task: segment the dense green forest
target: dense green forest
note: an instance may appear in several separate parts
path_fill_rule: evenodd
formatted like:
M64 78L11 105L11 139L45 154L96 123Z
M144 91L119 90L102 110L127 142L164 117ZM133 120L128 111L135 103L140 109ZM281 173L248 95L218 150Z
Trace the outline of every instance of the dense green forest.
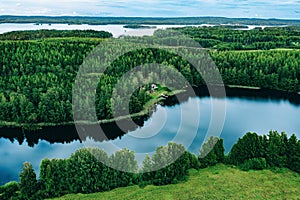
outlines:
M70 37L79 38L77 37L84 38L108 38L112 37L112 34L108 32L103 31L87 30L69 30L65 31L55 30L35 30L33 31L30 30L26 31L14 31L6 33L1 34L0 36L0 40L34 40L48 38L59 38Z
M275 131L270 131L268 135L258 135L255 133L248 133L240 139L232 148L228 155L224 155L223 139L212 137L202 145L198 156L190 153L180 144L170 143L166 146L157 148L155 152L152 156L146 156L140 169L138 167L134 152L124 149L110 156L105 152L96 148L90 149L79 149L67 159L45 159L41 162L40 169L40 175L38 179L30 163L24 163L23 169L20 174L20 182L12 182L0 187L0 197L7 199L11 197L14 199L38 199L58 197L65 194L76 193L91 193L111 190L115 188L136 185L143 187L150 184L157 185L163 185L172 184L188 180L188 170L192 168L197 170L221 163L236 166L243 170L260 170L269 168L274 170L283 168L287 168L300 173L300 142L294 134L289 139L285 133L280 134ZM133 173L119 171L118 169L122 167L132 171ZM176 161L171 164L169 164L175 155L180 155ZM102 163L110 163L109 166ZM150 171L157 168L160 170Z
M72 121L72 89L79 67L88 54L104 40L90 37L110 37L110 33L83 31L39 31L35 32L27 31L22 32L3 34L0 38L23 39L28 38L32 40L0 40L0 47L1 56L0 63L0 118L2 126L21 126L46 123L52 125ZM226 85L235 85L250 86L294 92L299 92L300 68L300 50L275 49L266 51L262 50L252 51L217 51L208 49L209 53L217 66ZM182 74L191 85L200 86L205 85L202 77L187 61L165 50L156 48L146 48L133 51L121 56L108 67L99 81L95 102L98 120L114 118L111 107L112 103L119 106L118 116L122 116L126 108L120 96L112 99L113 88L123 74L137 66L146 63L160 63L168 66L157 76L150 77L149 81L159 80L166 82L173 82L167 78L171 75L168 70L174 67L178 72ZM200 34L210 33L221 40L226 35L226 45L236 41L242 41L248 38L249 46L263 39L258 39L265 34L265 43L269 44L272 38L276 41L290 42L291 47L296 48L297 38L296 34L299 29L294 27L288 28L271 28L267 30L242 31L226 29L227 33L223 35L224 27L213 29L209 28L195 29L187 28L181 29L196 38L204 37ZM135 90L131 98L129 108L129 113L137 113L141 111L146 103L152 98L150 91L150 84ZM142 43L152 43L156 41L166 45L176 45L180 46L181 39L173 37L167 38L161 38L159 32L152 37L142 37L138 39ZM114 53L123 52L133 45L121 39L112 39L116 44L113 49ZM126 93L132 89L133 84L124 82L122 90ZM76 38L51 38L59 35L68 36L76 32ZM134 76L143 78L142 74L149 74L146 68ZM92 65L90 75L93 76L97 70L97 65ZM195 52L188 56L195 59L202 54ZM204 57L201 62L204 64L210 60ZM99 45L99 48L105 51L107 47ZM204 72L210 72L209 68L203 67ZM113 55L107 53L108 58ZM181 88L176 89L185 89L183 84ZM122 42L122 47L117 45ZM89 86L88 79L86 85Z
M98 40L84 39L57 39L40 42L38 41L26 41L22 42L14 41L0 41L1 61L0 60L1 71L0 85L1 113L1 120L4 121L21 123L52 122L64 122L72 119L71 109L72 85L76 75L79 66L87 54L98 44Z
M202 27L198 28L192 27L178 28L174 28L174 30L177 30L191 37L196 41L199 42L202 47L207 48L212 48L223 51L224 50L267 50L277 48L300 48L300 26L288 27L275 27L269 28L267 27L263 29L261 28L257 28L250 30L235 30L234 26L231 28L227 26L217 26L215 27ZM160 30L155 33L159 34Z
M9 16L0 16L0 23L47 23L45 24L54 23L82 24L104 25L109 24L164 24L181 24L185 25L206 24L231 24L262 25L300 25L300 20L269 19L258 19L236 18L214 17L192 17L168 18L146 17L92 17L82 16L84 17L76 16L63 16L59 17L39 16Z

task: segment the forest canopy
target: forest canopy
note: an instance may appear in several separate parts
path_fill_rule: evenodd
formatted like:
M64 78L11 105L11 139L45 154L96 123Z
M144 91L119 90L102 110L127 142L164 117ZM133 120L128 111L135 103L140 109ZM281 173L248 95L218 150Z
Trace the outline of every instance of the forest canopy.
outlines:
M1 40L0 45L1 58L0 63L0 120L2 125L19 126L26 124L43 124L48 123L57 124L72 121L72 90L78 70L84 59L95 47L99 46L104 39L90 37L110 37L109 33L82 31L38 31L28 32L6 33L0 37L19 38L24 38L28 37L34 40ZM280 44L289 45L290 50L284 49L245 51L229 50L224 51L220 49L218 51L208 48L208 52L218 68L224 81L225 85L231 85L248 86L294 92L298 92L300 88L300 51L296 49L299 42L297 34L300 29L295 27L269 28L265 30L243 31L221 28L185 28L180 30L200 40L207 34L207 40L216 40L231 44L237 41L243 41L248 38L249 45L259 42L269 44L271 40ZM112 101L117 104L122 101L117 97L112 99L113 88L123 74L137 66L144 63L158 63L175 68L191 85L200 86L205 85L202 77L186 60L167 51L160 49L151 48L133 51L120 57L109 66L99 81L95 102L98 120L113 119L113 115L111 107ZM149 84L136 90L131 97L129 109L130 114L140 112L151 98ZM153 37L143 37L139 38L140 43L157 41L167 45L171 43L176 46L167 48L175 48L182 42L180 38L163 38L159 37L162 32L158 31ZM58 33L67 36L75 33L76 37L68 38L56 38ZM118 45L109 50L118 53L124 51ZM123 87L123 92L130 91L132 85L128 84ZM194 59L200 55L195 53L188 56ZM265 35L265 41L258 41L260 37ZM120 106L120 114L127 108ZM164 79L168 76L161 74L160 79ZM51 37L41 40L35 40L42 37ZM115 41L122 41L122 39L111 39ZM95 75L92 68L91 77ZM203 63L208 62L204 58Z
M108 32L104 31L86 30L35 30L33 31L29 30L27 31L14 31L6 33L1 34L0 36L0 40L32 40L48 38L62 38L67 37L86 38L108 38L112 37L112 34Z

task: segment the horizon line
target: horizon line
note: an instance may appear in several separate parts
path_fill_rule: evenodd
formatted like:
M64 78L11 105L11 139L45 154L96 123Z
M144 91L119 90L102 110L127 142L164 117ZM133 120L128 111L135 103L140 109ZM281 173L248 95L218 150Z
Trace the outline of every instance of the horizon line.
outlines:
M0 15L0 17L54 17L69 17L92 18L146 18L167 19L171 19L194 18L214 18L233 19L247 19L266 20L284 20L293 21L295 20L300 21L300 18L277 18L249 17L235 17L215 16L169 16L171 17L165 16L106 16L86 15L14 15L6 14L4 15Z

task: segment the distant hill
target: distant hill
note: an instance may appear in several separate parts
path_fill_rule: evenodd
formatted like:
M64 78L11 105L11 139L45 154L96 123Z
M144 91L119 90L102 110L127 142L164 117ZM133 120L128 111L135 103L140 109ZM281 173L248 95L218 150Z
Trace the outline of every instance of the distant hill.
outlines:
M139 188L139 186L135 186L120 188L108 192L89 194L73 194L64 196L57 199L64 200L74 200L79 199L92 200L121 199L125 200L140 199L154 199L161 200L170 199L174 200L178 199L182 200L199 199L299 199L300 187L299 188L300 178L299 174L283 169L277 172L273 172L269 170L255 171L250 171L246 172L238 169L223 165L216 165L218 166L211 167L197 171L191 169L189 179L187 182L177 184L162 186L147 186L144 188Z
M43 23L47 24L56 23L79 24L101 25L112 24L158 24L169 24L167 25L176 24L176 25L183 24L187 25L206 24L227 24L250 25L300 25L300 20L272 19L245 18L236 18L214 17L182 17L174 18L142 17L94 17L72 16L57 16L53 17L47 16L14 16L4 15L0 17L0 23L33 23L38 24Z

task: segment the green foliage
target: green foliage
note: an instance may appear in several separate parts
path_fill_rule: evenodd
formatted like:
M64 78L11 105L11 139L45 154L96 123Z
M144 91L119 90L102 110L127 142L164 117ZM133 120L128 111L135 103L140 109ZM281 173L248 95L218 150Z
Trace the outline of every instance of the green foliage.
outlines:
M142 174L137 174L138 167L135 158L134 152L125 149L118 151L109 157L104 151L96 148L80 149L75 152L70 158L62 160L54 159L51 160L47 159L43 160L40 167L40 177L39 181L41 185L40 189L40 193L43 198L48 198L57 197L69 193L90 193L102 191L107 191L115 188L136 185L144 186L149 184L164 185L181 181L186 180L188 171L191 167L198 168L199 166L197 158L192 154L186 152L184 146L173 143L169 143L167 147L160 147L152 157L146 157L143 164ZM127 171L136 172L131 173ZM156 169L156 171L151 171Z
M112 37L112 34L108 32L103 31L87 30L35 30L33 31L30 30L26 31L15 31L1 34L0 36L0 40L32 40L48 38L58 38L69 37L90 38L108 38Z
M295 134L294 134L289 138L287 146L287 165L290 169L299 173L300 173L300 142L297 138Z
M40 173L40 178L39 180L41 185L41 189L44 191L42 193L44 198L55 197L60 196L64 194L68 191L68 183L66 179L67 171L66 166L66 162L65 160L57 159L52 159L51 161L48 159L46 159L42 161L40 168L41 172Z
M285 133L282 133L281 135L276 131L270 131L270 133L268 135L268 141L266 147L265 145L266 153L265 157L269 166L274 167L286 167L287 165L287 154L286 150L287 144L287 137Z
M244 161L253 158L257 158L262 157L263 150L262 141L262 137L257 135L256 133L251 133L249 132L241 138L239 138L238 142L234 145L233 146L229 154L230 159L232 164L237 165L244 163Z
M211 52L210 55L215 62L219 69L224 83L228 85L238 85L249 86L287 91L294 92L299 90L299 59L296 58L299 56L300 51L278 50L271 50L269 51L235 51L215 52Z
M238 141L232 148L228 156L228 163L233 164L239 166L243 169L264 169L266 165L266 167L273 168L282 168L286 167L299 173L300 160L299 141L294 134L289 139L285 133L280 134L276 131L270 131L268 135L259 136L255 133L248 133L244 136L238 140Z
M17 182L10 182L2 186L0 186L0 199L17 199L18 195L19 187L19 183Z
M175 28L178 30L188 35L193 38L197 41L205 48L214 48L220 51L237 50L268 50L278 48L298 48L296 42L299 41L299 27L273 27L261 29L243 30L235 30L239 28L232 27L216 26L214 27L202 27L194 28L196 27Z
M0 41L0 50L2 58L0 62L0 121L4 124L10 122L17 126L30 127L36 124L53 123L57 124L72 121L72 90L79 67L88 54L97 46L102 52L107 52L105 45L101 46L101 39L91 38L78 38L82 35L88 37L99 34L95 32L74 32L76 38L49 38L41 40L6 40ZM110 119L124 115L129 107L129 114L137 113L143 110L145 105L151 98L150 89L145 85L137 89L133 87L144 80L149 83L159 81L163 83L169 83L171 87L175 87L173 81L177 80L178 72L182 74L191 85L201 86L205 84L202 77L186 60L167 51L160 49L148 49L142 48L128 53L115 60L102 75L98 85L95 101L88 97L94 94L87 94L85 98L78 102L80 110L84 104L95 105L98 120ZM300 71L300 62L299 58L300 50L274 50L270 51L209 51L218 68L226 85L235 85L250 86L294 92L299 91ZM219 41L225 41L232 46L234 42L253 44L259 40L266 41L272 40L276 41L283 37L291 45L298 40L298 29L290 27L248 31L239 31L222 27L215 28L185 28L180 30L196 39L205 39L206 46L223 44ZM157 63L166 66L156 73L152 73L146 68L129 75L130 82L124 82L119 88L121 93L113 97L113 90L122 76L135 67L147 63ZM171 45L184 45L185 39L176 37L164 38L158 37L164 32L158 31L155 36L137 38L142 43L152 43L156 41ZM133 47L139 47L138 43L132 44L122 43L123 40L112 39L117 43L110 49L117 54ZM57 35L57 31L34 31L28 33L32 38L43 37L51 37ZM205 56L201 61L203 73L210 77L214 77L209 67L204 64L210 61ZM95 59L90 66L90 72L86 76L96 76L100 60ZM9 37L21 38L28 32L8 33ZM202 54L196 51L188 55L191 59L200 58ZM124 101L123 95L132 92L129 105ZM87 81L86 86L82 86L78 92L84 92L92 84ZM117 114L113 113L112 104L117 108ZM61 32L67 36L73 32ZM84 120L88 112L84 112L82 116ZM182 88L175 88L180 90L184 88L186 84L182 84ZM112 54L107 54L107 59L111 58ZM277 30L280 35L274 35Z
M191 165L190 161L191 157L186 151L184 147L181 145L173 143L170 143L166 146L157 148L155 153L152 158L148 157L145 158L143 167L142 172L143 172L142 179L144 185L147 183L156 185L160 185L173 184L182 181L186 180L187 178L188 169L190 169ZM192 164L196 165L195 163Z
M31 164L27 162L25 162L23 166L23 170L20 173L20 198L23 199L34 199L35 197L35 195L38 190L38 186L37 182L36 175Z
M72 108L71 104L72 92L72 85L75 79L78 68L87 54L95 45L99 44L100 40L88 39L83 40L79 39L46 40L41 42L37 41L0 41L0 50L2 57L0 65L0 121L33 124L43 122L52 123L72 121Z
M91 149L80 149L75 152L67 161L67 180L68 190L73 193L89 193L97 191L103 191L109 189L111 183L108 181L112 181L108 176L109 172L108 167L99 160L106 160L106 164L108 158L107 154L101 150ZM95 156L90 152L94 152L96 156Z
M107 153L102 150L95 148L90 148L86 149L79 149L67 159L51 159L53 160L46 159L42 161L40 168L40 174L41 192L44 198L50 198L60 196L67 193L90 193L110 190L118 187L122 187L139 183L138 182L138 177L136 174L120 171L118 170L126 170L121 167L128 167L127 170L137 170L137 164L133 152L129 151L125 149L117 152L110 157L108 157Z
M201 168L205 168L209 166L213 166L217 164L218 163L222 163L224 160L224 152L225 150L223 144L223 139L222 139L215 137L210 137L202 146L199 153L199 158L200 166Z
M265 158L253 158L251 159L245 160L243 164L239 165L239 168L246 171L251 170L262 170L267 168L267 163Z
M185 153L186 155L184 156L188 157L189 161L188 160L189 166L188 168L191 169L192 169L192 168L197 170L200 169L200 163L197 156L196 155L191 153L187 151Z
M137 181L137 176L133 171L137 173L138 169L137 161L135 159L135 155L133 151L130 151L126 149L125 149L118 151L110 157L110 165L111 169L110 172L109 177L113 177L113 181L112 179L113 184L110 188L121 187L137 184L138 180Z

